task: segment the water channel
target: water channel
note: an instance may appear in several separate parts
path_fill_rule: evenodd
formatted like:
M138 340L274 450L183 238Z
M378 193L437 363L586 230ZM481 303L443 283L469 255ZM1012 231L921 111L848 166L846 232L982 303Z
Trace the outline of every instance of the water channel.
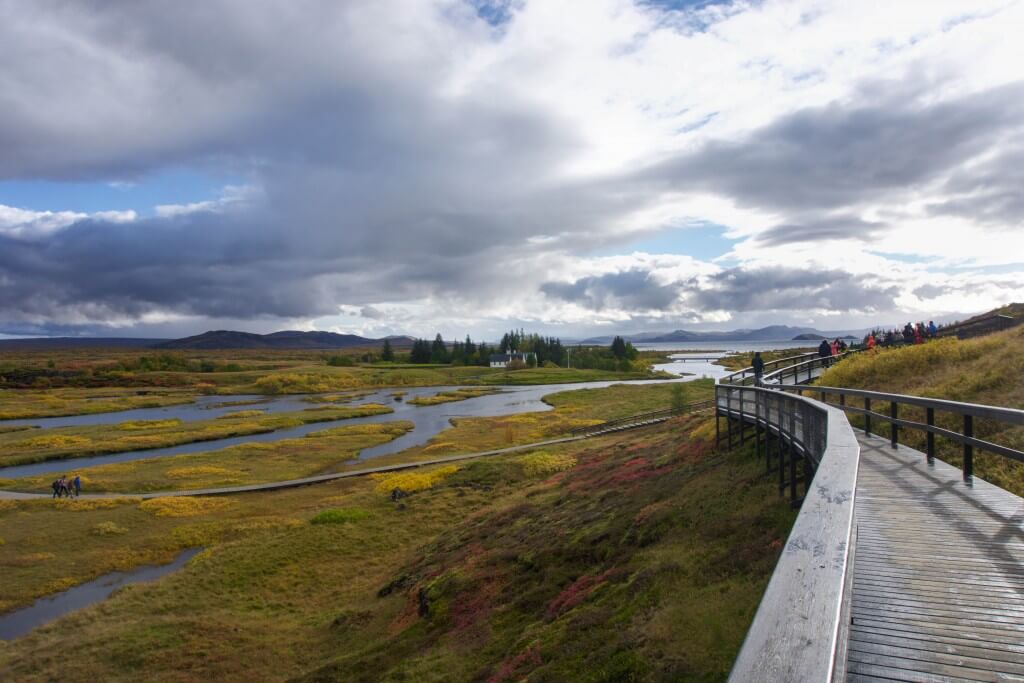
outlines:
M31 605L0 617L0 640L11 640L27 633L33 629L68 613L103 600L120 587L131 584L152 581L180 568L190 559L203 549L193 548L182 551L171 563L161 565L143 565L127 571L115 571L52 596L38 599Z
M401 401L394 400L395 387L363 394L354 404L379 403L393 407L394 413L308 424L272 432L184 444L170 447L147 449L34 463L0 468L0 478L15 478L50 473L68 473L85 467L143 459L212 451L245 443L275 441L299 437L331 427L408 420L415 425L413 430L392 441L360 451L359 460L396 453L411 447L421 445L448 427L453 417L491 417L550 410L551 406L542 401L543 396L563 391L602 388L621 383L638 384L678 381L690 381L704 377L716 378L726 373L725 369L708 360L725 354L720 352L698 354L703 360L686 360L686 354L673 355L674 362L655 367L680 377L674 380L638 380L627 382L610 381L526 386L507 385L495 387L499 392L457 402L427 406L410 405L408 399L427 396L459 387L421 387L400 389L406 393ZM84 415L7 421L2 424L29 424L44 428L90 425L114 424L128 420L178 419L184 421L206 420L238 410L259 409L269 413L294 412L312 407L302 395L271 397L235 395L229 396L201 397L191 404ZM241 401L261 401L252 405L224 405Z

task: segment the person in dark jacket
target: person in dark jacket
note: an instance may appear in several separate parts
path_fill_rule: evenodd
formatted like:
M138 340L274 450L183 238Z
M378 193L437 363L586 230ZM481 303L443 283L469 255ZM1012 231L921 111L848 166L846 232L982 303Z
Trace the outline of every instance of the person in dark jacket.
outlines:
M752 367L754 374L756 386L761 386L764 372L764 365L765 365L760 352L755 352L752 361Z
M823 339L820 344L818 348L818 353L819 357L824 358L830 357L832 354L831 350L831 346L827 340Z

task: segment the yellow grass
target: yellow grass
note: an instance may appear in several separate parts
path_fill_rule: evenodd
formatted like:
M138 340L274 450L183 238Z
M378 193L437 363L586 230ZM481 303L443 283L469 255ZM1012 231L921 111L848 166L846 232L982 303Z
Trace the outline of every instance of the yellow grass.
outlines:
M139 509L149 512L159 517L189 517L203 515L230 507L235 504L231 499L225 498L195 497L165 497L146 500L139 504Z
M566 453L551 453L543 451L538 451L522 457L518 460L518 464L522 468L524 475L532 477L546 475L570 469L578 463L576 458Z
M375 491L383 493L390 493L396 488L408 493L429 489L435 486L459 470L458 466L450 465L423 472L402 472L391 474L376 474L371 476L376 482Z

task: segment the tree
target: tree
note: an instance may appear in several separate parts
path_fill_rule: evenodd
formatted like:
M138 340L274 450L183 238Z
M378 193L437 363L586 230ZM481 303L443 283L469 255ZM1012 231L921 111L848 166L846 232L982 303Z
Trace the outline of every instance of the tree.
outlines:
M424 339L416 339L413 344L410 356L410 362L420 364L429 363L431 360L431 347L429 342Z
M438 333L435 338L431 346L430 355L430 362L439 364L448 363L450 359L447 347L444 342L440 333Z
M611 345L611 351L615 358L621 360L627 358L627 350L626 343L622 337L616 335Z
M381 359L386 362L394 362L394 352L391 345L389 340L385 338L381 354Z

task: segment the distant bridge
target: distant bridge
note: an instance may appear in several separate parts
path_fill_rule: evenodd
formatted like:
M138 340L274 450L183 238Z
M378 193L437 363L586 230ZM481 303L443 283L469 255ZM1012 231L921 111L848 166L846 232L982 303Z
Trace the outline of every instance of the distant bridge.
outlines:
M730 681L912 681L934 683L953 681L1024 681L1024 499L972 476L975 449L1024 462L1024 452L975 437L975 421L1011 428L1024 425L1024 411L867 391L807 385L835 360L810 354L773 362L762 386L755 386L751 368L723 378L716 388L716 423L725 418L727 430L718 437L732 445L753 439L767 471L801 509L732 671ZM963 471L935 459L935 436L956 442L963 452ZM922 430L926 435L924 454L897 443L900 429ZM936 426L936 413L961 424L960 431ZM846 413L858 416L864 428L854 431ZM873 427L885 422L887 439L874 434Z

